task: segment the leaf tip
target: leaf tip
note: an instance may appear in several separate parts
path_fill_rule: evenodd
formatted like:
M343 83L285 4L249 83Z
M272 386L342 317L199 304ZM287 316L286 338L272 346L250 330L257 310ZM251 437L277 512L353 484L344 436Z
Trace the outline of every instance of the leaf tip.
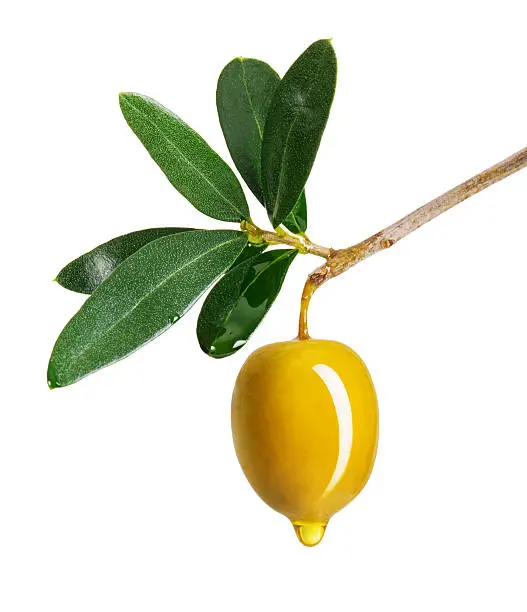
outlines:
M119 104L122 109L123 105L127 103L130 104L130 102L131 98L136 97L139 95L133 92L121 92L118 94Z
M330 53L331 55L335 56L335 49L333 43L333 37L327 37L329 38L324 38L317 41L310 47L317 47L320 49Z
M210 357L217 360L225 358L230 356L239 349L237 349L231 351L221 352L217 352L216 346L212 345L204 352Z
M50 390L53 390L62 386L59 382L57 376L56 368L54 363L52 359L50 359L47 372L47 383Z

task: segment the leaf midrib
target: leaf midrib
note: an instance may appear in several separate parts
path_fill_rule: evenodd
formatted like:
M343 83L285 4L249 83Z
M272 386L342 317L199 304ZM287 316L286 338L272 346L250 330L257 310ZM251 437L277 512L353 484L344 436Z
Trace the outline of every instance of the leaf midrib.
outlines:
M286 153L288 144L292 130L298 119L301 113L296 113L295 117L293 121L287 134L283 150L281 161L280 169L278 177L278 188L275 200L275 203L273 211L273 219L276 219L276 215L278 211L279 196L281 195L282 187L282 179L284 168ZM306 94L306 98L308 97L315 84L316 78L314 78L310 86L307 90ZM316 76L317 78L321 68L320 64L317 69Z
M159 132L164 140L177 151L183 160L200 175L211 188L234 210L244 219L246 218L246 214L240 210L228 199L222 193L203 173L200 169L196 167L172 140L166 136L162 129L139 108L131 103L128 99L124 98L125 102L138 113L151 125ZM180 118L171 114L171 117L182 124L184 123ZM196 132L196 137L200 138L198 134ZM213 153L215 152L211 149Z
M97 339L75 355L74 359L78 359L84 355L88 350L97 344L110 332L126 318L132 314L142 302L143 302L167 282L177 274L196 261L217 249L224 246L241 239L237 237L233 239L222 243L202 253L175 270L147 293L129 310L108 328Z
M293 222L298 230L301 231L301 229L296 217L294 210L295 207L293 207L293 208L289 214L288 217L291 217ZM285 221L288 219L286 218L284 221Z
M263 140L263 132L258 119L253 105L251 96L249 92L246 76L246 73L243 59L240 59L241 68L242 72L242 80L251 112L254 118L261 141Z

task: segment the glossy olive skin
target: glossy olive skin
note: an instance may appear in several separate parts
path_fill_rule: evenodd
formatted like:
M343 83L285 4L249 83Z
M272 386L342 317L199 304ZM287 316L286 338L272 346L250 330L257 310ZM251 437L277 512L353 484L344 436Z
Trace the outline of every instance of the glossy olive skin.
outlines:
M353 499L367 482L375 459L378 435L378 411L376 394L369 374L363 362L353 350L339 342L309 339L278 343L262 347L252 354L241 369L235 385L232 401L232 428L235 450L244 473L259 496L270 506L287 517L297 526L320 526L321 533L310 543L299 537L308 546L319 542L329 518Z

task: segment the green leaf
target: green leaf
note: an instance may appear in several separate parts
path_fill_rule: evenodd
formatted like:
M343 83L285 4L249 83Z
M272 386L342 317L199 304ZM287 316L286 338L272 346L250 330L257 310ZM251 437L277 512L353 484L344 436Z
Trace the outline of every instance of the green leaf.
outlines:
M100 245L69 263L58 274L56 280L63 287L69 290L85 294L90 294L126 259L135 252L150 242L166 235L179 233L192 230L189 228L152 228L133 232L120 236Z
M328 117L335 90L337 65L334 51L329 40L321 40L314 43L295 61L278 86L267 116L262 147L262 179L265 202L269 217L274 227L283 223L293 209L304 188L312 167Z
M303 191L293 209L289 214L287 218L283 221L283 225L292 232L296 234L303 234L307 228L307 205L305 192Z
M217 220L238 222L249 217L249 209L241 186L231 168L210 147L205 141L176 115L148 97L133 93L121 93L119 99L122 112L128 124L175 188L203 213Z
M270 309L280 290L289 267L297 254L296 250L279 249L266 252L247 260L231 270L217 283L206 298L198 319L197 332L199 343L203 351L215 358L221 358L233 354L243 346Z
M227 64L220 75L217 88L216 100L219 119L230 154L239 172L258 200L264 204L261 175L261 150L265 123L268 111L280 79L279 75L266 63L255 59L237 58ZM307 212L305 194L302 194L294 209L283 224L294 233L304 233L307 228Z
M239 172L255 196L263 203L263 197L261 186L261 149L263 134L267 113L280 79L279 75L266 63L255 59L237 58L226 65L219 77L216 96L217 109L222 130L232 158Z
M241 263L250 258L263 252L267 249L268 245L267 243L261 244L253 244L249 242L247 244L236 260L229 269L232 269L237 266Z
M62 331L54 347L48 367L48 383L51 388L66 386L99 369L128 355L163 332L183 316L204 291L235 261L247 243L247 236L241 232L226 230L196 230L163 237L149 243L127 258L94 292Z
M118 237L98 246L94 249L71 262L61 270L55 280L64 288L84 294L90 294L126 259L135 252L150 242L166 235L190 231L197 231L192 228L153 228L129 233ZM255 245L248 243L233 264L231 268L265 250L268 245Z

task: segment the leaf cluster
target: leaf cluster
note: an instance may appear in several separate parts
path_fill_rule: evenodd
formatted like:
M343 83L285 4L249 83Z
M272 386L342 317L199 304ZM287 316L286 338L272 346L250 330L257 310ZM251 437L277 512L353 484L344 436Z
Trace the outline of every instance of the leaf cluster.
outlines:
M203 352L217 359L233 354L245 344L274 302L298 249L269 248L267 243L253 244L245 227L252 223L246 195L234 171L200 136L178 116L150 98L136 93L121 93L119 98L121 110L128 124L172 185L200 212L219 221L240 223L240 229L207 230L177 227L151 228L119 236L78 257L59 272L56 281L69 290L89 295L84 304L64 328L53 349L48 368L48 383L51 388L69 385L95 371L129 355L176 323L211 286L198 317L197 336ZM336 83L336 56L328 39L314 42L292 65L282 79L266 62L238 57L225 66L218 79L216 103L220 123L233 163L256 199L264 206L273 228L303 236L307 228L306 185L329 114Z

